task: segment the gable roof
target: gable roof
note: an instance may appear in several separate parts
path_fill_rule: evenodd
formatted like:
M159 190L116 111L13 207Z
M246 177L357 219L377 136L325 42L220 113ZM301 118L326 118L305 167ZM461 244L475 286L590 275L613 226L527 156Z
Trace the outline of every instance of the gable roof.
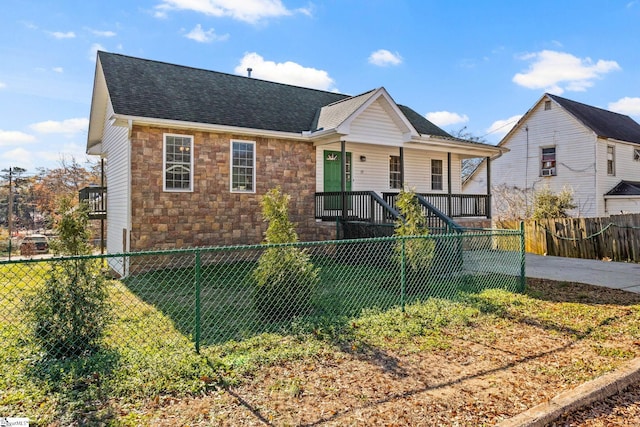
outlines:
M346 109L335 109L333 118L328 121L332 124L359 103L366 101L368 93L353 97L348 95L272 82L258 79L154 61L99 51L98 61L103 73L107 89L115 114L126 116L152 118L198 123L222 125L253 129L299 133L316 130L321 108L345 100ZM408 107L398 106L406 118L419 133L445 137L451 136Z
M556 102L572 115L600 137L607 138L636 143L640 144L640 125L628 116L584 104L554 95L550 94L545 94L550 98Z
M640 196L640 182L634 181L628 181L622 180L613 188L604 195L607 196Z

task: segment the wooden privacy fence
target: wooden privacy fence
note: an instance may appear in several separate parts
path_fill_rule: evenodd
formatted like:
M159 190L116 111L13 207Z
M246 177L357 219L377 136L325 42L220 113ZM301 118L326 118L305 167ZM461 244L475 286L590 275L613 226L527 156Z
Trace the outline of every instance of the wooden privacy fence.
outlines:
M529 220L524 222L526 252L544 255L591 259L610 259L616 261L640 262L640 214L626 214L608 217L592 218L566 218L538 220ZM497 228L514 229L519 228L519 221L504 221L496 220Z

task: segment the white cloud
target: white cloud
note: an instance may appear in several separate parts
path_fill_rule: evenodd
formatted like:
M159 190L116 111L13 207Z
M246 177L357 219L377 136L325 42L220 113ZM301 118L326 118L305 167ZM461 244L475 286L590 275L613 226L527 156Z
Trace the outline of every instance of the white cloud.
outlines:
M230 17L237 20L252 23L256 23L264 19L291 15L293 12L289 10L283 5L281 0L245 0L241 1L231 0L163 0L155 8L155 16L159 18L164 18L171 10L187 10L215 17ZM309 9L301 9L297 11L308 15Z
M30 151L23 148L16 148L11 150L2 152L0 155L0 158L8 162L13 166L17 167L21 167L29 171L35 169L34 153Z
M106 49L101 45L97 43L94 43L90 48L88 54L88 59L92 62L96 60L97 55L97 51L106 51Z
M76 36L74 32L70 31L68 32L49 32L54 38L58 39L62 39L75 38Z
M614 102L608 103L608 109L615 112L628 115L640 116L640 97L625 97Z
M37 139L32 135L28 134L18 131L5 131L0 129L0 146L9 146L18 144L23 143L30 143L35 141Z
M445 126L454 124L465 123L469 121L468 116L464 114L462 115L453 112L443 111L436 112L428 112L425 116L429 121L439 126Z
M374 52L369 56L368 61L370 63L377 66L383 66L398 65L402 63L402 57L397 52L393 53L385 49L381 49Z
M3 89L7 87L8 86L4 83L0 81L0 89Z
M289 61L282 63L278 63L271 61L266 61L263 57L256 53L247 53L241 60L239 65L235 67L234 71L238 74L247 75L247 68L252 68L252 77L282 83L306 87L323 90L335 90L334 85L334 80L330 77L326 71L305 67L293 62Z
M215 34L214 28L212 28L206 31L203 30L200 24L198 24L189 32L184 36L188 38L202 43L206 43L214 41L223 41L229 39L229 34L219 35Z
M531 89L543 89L548 92L562 94L565 90L574 91L584 91L589 87L593 86L595 80L612 71L620 70L621 68L616 61L600 60L594 63L590 58L579 58L568 53L546 50L521 56L520 59L533 62L525 73L517 73L513 78L513 82L521 86Z
M58 134L73 135L82 132L86 132L88 128L89 120L85 118L73 118L62 121L56 121L50 120L37 123L30 125L30 128L39 133L47 134L51 134L53 133Z
M95 35L101 37L113 37L117 35L115 32L111 31L103 31L99 30L89 29L90 32Z
M59 73L63 73L64 71L63 67L55 67L51 69L54 70L52 71Z
M503 120L498 120L493 123L486 131L487 134L493 134L499 137L502 137L508 133L523 115L515 115Z

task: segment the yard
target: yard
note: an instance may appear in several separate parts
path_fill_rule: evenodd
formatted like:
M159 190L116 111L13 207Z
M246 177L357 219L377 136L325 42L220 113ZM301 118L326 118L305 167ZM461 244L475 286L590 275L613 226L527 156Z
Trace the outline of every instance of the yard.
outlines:
M104 350L95 355L71 361L45 361L29 340L23 313L12 309L33 292L38 283L38 264L33 264L28 277L8 265L3 266L1 333L3 345L0 351L0 414L27 417L39 425L400 425L492 425L550 398L560 392L615 369L640 354L640 295L577 284L529 280L524 295L492 287L496 276L484 275L488 286L464 281L455 292L407 301L403 311L397 304L379 305L388 290L386 278L376 288L367 282L368 296L377 308L356 307L359 314L332 320L322 317L285 329L248 330L246 338L228 340L207 331L204 321L201 354L195 354L187 320L189 311L187 293L174 283L164 285L173 291L170 305L148 289L164 289L158 272L140 275L137 280L113 281L110 289L113 306L127 309L114 310L115 319L107 334ZM340 280L351 284L351 293L365 271L348 268L339 273ZM237 298L227 295L226 301L233 310ZM231 275L234 281L243 282L242 275ZM218 277L212 268L206 277Z

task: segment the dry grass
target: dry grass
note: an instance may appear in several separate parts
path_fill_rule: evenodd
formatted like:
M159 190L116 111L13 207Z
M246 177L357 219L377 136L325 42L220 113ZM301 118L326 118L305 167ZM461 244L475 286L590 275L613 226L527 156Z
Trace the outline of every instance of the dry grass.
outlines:
M455 303L448 310L468 310L456 317L456 312L439 323L437 319L420 329L424 312L410 310L404 315L374 320L364 317L350 324L347 335L342 334L324 350L307 357L264 365L249 371L232 385L203 396L157 399L137 408L136 421L156 425L264 425L287 426L443 425L470 426L492 425L549 399L559 393L617 368L640 354L640 295L580 284L530 279L526 295L515 295L500 291L468 296L463 308Z

